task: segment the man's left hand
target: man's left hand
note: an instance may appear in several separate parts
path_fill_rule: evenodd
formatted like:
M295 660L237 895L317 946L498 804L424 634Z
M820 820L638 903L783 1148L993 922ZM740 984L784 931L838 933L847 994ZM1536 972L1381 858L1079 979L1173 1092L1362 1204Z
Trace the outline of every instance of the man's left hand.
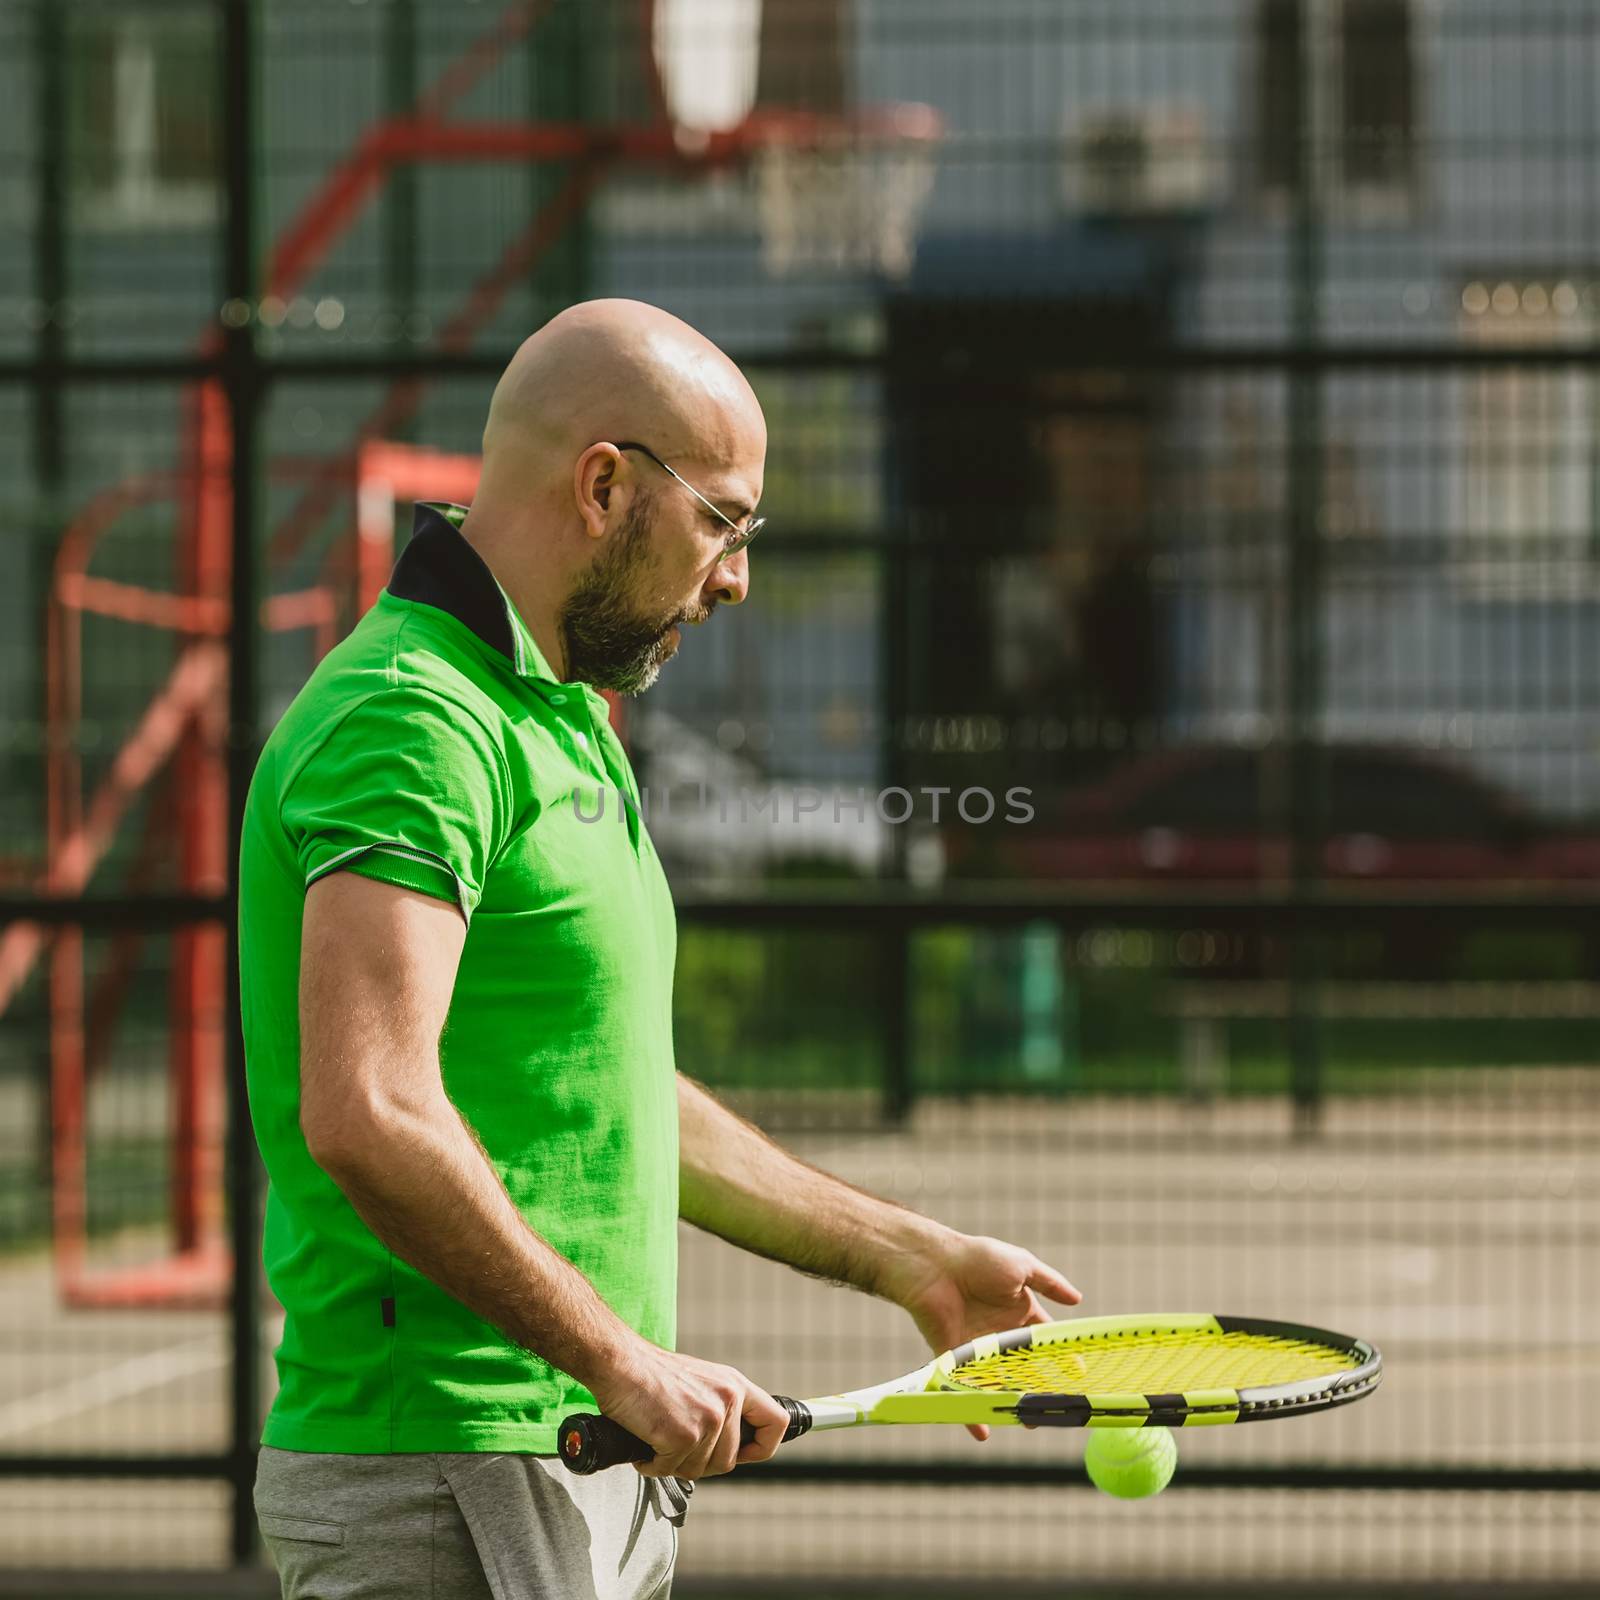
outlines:
M1052 1320L1038 1296L1065 1306L1077 1305L1083 1298L1079 1290L1061 1274L1025 1250L996 1239L945 1231L930 1245L901 1259L886 1275L880 1292L906 1310L931 1348L940 1353L981 1335ZM989 1428L976 1424L967 1430L978 1440L988 1439Z

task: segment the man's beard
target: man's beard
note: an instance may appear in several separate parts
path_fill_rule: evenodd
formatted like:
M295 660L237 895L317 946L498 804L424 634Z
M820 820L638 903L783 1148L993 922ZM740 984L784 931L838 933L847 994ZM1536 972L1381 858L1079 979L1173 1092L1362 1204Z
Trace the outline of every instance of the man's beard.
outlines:
M653 617L639 614L633 596L649 563L648 545L654 496L635 501L613 547L598 557L565 602L559 615L569 679L632 696L650 687L675 648L668 635L679 623L704 621L712 608L693 605Z

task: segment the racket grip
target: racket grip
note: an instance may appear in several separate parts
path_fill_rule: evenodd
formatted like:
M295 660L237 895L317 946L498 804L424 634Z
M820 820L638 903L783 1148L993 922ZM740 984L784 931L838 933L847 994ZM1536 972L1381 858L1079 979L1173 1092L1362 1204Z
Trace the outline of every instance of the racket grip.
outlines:
M575 1414L563 1420L558 1433L560 1458L567 1469L577 1475L589 1475L618 1465L651 1461L657 1452L650 1445L607 1417L591 1414ZM812 1413L802 1402L783 1396L774 1396L775 1401L788 1413L790 1420L783 1439L788 1442L808 1432L812 1425ZM747 1445L755 1438L755 1431L748 1422L741 1422L741 1443Z

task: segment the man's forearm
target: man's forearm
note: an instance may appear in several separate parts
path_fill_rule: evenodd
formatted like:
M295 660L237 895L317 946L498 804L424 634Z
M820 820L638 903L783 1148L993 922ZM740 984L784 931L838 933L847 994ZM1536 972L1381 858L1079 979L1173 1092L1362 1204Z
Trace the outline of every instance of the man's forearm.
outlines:
M591 1387L634 1337L579 1271L527 1226L504 1190L485 1153L450 1102L441 1094L435 1104L386 1108L366 1115L358 1129L342 1133L336 1149L313 1152L375 1235L398 1256L522 1346Z
M948 1231L930 1220L861 1190L798 1159L713 1098L702 1086L680 1073L680 1213L685 1220L740 1247L808 1273L876 1294L887 1293L887 1270L935 1244Z

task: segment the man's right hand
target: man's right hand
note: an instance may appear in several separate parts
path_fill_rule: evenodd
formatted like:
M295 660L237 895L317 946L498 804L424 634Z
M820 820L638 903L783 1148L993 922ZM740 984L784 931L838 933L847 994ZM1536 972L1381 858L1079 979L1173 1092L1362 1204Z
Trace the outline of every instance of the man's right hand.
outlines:
M601 1380L590 1385L602 1412L656 1449L656 1457L637 1468L644 1476L695 1479L730 1472L735 1465L766 1461L776 1452L790 1419L772 1397L734 1368L667 1351L636 1338ZM749 1445L741 1445L741 1422L748 1422L756 1431Z

